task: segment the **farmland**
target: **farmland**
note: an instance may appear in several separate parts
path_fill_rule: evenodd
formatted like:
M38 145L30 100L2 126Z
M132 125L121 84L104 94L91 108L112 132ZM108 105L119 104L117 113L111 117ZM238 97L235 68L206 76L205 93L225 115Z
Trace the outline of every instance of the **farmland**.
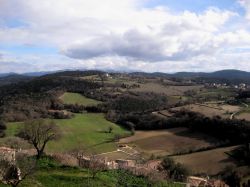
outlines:
M77 104L87 106L92 105L96 105L101 103L102 102L92 99L88 98L78 93L75 93L67 92L63 94L60 98L65 104Z
M198 95L204 97L214 99L222 97L222 98L231 97L235 96L235 91L233 89L227 88L206 88L208 89L204 89L199 92Z
M235 117L238 119L249 121L250 121L250 111L249 104L243 103L241 104L245 107L243 108L242 108L240 112L237 113Z
M203 86L198 86L200 85L194 86L179 86L165 85L167 86L157 83L146 83L144 84L140 84L140 88L131 89L133 90L131 91L138 92L152 92L162 94L164 94L168 96L183 96L184 94L184 92L193 90L196 91L200 90Z
M250 121L250 113L248 112L243 112L236 116L237 119L243 119L249 121Z
M207 151L200 152L184 155L172 157L177 161L185 165L191 169L193 173L206 173L210 175L214 175L221 171L227 166L234 165L233 160L230 159L226 153L230 151L236 147L228 147L224 148L220 148Z
M221 116L219 117L226 118L230 118L231 114L235 113L241 110L241 107L232 105L224 104L188 104L190 105L186 105L179 107L173 108L170 110L175 111L179 111L183 109L188 110L194 112L200 113L208 117Z
M186 152L191 150L195 150L206 147L212 146L215 139L214 139L203 134L197 133L191 133L185 128L176 128L174 129L165 130L159 131L136 131L134 136L129 137L121 139L119 143L127 143L134 146L137 149L149 156L149 155L153 154L158 155L168 155L177 153L182 152Z

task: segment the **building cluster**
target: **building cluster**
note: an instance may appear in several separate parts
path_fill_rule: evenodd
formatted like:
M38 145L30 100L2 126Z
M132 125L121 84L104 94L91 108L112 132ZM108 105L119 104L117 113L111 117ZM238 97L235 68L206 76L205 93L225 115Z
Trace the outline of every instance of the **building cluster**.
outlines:
M129 171L133 174L139 176L145 176L155 180L159 179L161 180L165 178L165 173L158 170L161 162L160 160L151 160L141 164L135 162L137 161L133 160L120 159L114 160L110 160L106 157L95 157L97 156L89 157L85 156L81 154L77 158L79 167L88 168L93 160L97 161L103 165L105 165L105 168L108 169L112 170L117 169L121 169ZM206 178L197 177L193 176L189 176L187 179L186 183L183 183L188 187L201 187L199 186L208 187L230 187L222 181L221 180L217 180ZM15 163L16 151L16 150L10 148L4 147L0 147L0 158L1 160L5 160L12 163ZM0 180L4 183L4 176L0 176ZM20 173L16 176L20 177Z
M143 164L139 164L134 160L116 159L118 160L110 160L106 157L104 158L98 158L99 162L105 164L106 168L109 169L113 170L116 169L121 169L129 171L135 175L140 176L148 176L152 174L154 171L154 175L158 177L164 177L160 171L159 173L158 167L160 163L160 161L159 160L149 161ZM82 157L78 157L80 167L88 167L90 163L92 158L81 156Z
M105 164L108 170L109 169L121 169L129 171L135 175L139 176L143 176L150 177L154 179L162 179L166 178L164 173L159 171L159 167L161 162L160 160L152 160L147 162L143 164L139 164L132 160L118 159L114 161L110 161L106 158L100 158L99 161ZM182 183L184 184L188 187L229 187L226 183L220 180L214 179L204 178L192 176L188 176L186 183ZM92 160L88 157L84 157L84 156L79 159L79 165L82 167L88 167L90 161Z
M205 87L210 88L233 88L237 89L244 90L248 89L249 87L248 85L244 83L236 84L219 83L218 83L207 83L206 82Z

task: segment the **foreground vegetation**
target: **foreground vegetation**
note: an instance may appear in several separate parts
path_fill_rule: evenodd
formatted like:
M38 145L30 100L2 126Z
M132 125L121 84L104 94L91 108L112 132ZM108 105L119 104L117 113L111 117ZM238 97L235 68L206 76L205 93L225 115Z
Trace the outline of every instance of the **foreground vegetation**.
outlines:
M25 180L21 184L20 182L20 187L36 187L40 186L49 187L56 187L60 186L61 187L84 187L82 186L91 187L104 187L102 186L111 187L117 187L115 186L123 187L127 186L144 187L150 186L155 187L181 187L184 185L164 182L150 182L147 178L143 177L138 177L133 175L126 171L122 170L113 170L105 171L98 173L96 177L93 179L90 174L88 170L83 168L65 166L60 164L56 162L51 158L47 157L44 157L38 161L38 165L37 170L34 174ZM4 187L8 185L0 184L0 187Z

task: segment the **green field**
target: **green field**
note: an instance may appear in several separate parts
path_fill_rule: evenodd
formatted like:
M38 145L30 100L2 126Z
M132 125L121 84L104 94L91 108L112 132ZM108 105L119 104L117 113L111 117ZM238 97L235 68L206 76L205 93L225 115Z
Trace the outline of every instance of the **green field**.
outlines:
M62 137L60 140L53 142L49 142L46 150L49 152L65 152L70 151L76 149L84 149L89 150L95 153L100 153L105 152L112 151L116 149L116 144L112 140L116 134L120 135L125 136L130 134L130 132L126 130L115 124L108 121L104 118L104 114L98 114L89 113L85 114L77 114L71 119L66 119L54 120L60 128L62 132ZM6 132L7 136L14 136L14 135L18 128L23 123L9 123L7 127L7 131ZM112 133L106 133L107 129L111 126L113 129Z
M65 104L78 104L86 106L95 105L99 104L102 102L92 99L88 98L78 93L75 93L67 92L65 93L60 97Z

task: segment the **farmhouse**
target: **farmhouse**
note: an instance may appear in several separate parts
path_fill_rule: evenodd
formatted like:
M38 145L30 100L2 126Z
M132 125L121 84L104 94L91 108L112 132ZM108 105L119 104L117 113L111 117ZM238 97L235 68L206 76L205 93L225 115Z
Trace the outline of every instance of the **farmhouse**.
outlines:
M222 181L220 180L212 180L199 177L191 176L189 176L187 180L187 187L198 187L202 186L211 187L230 187Z
M79 166L82 167L88 167L90 162L90 158L82 155L78 155L78 157L77 157L79 162Z
M117 159L116 162L118 164L118 168L125 169L129 167L134 167L135 165L135 161L131 160Z
M145 164L146 169L147 168L153 170L158 170L159 166L161 162L160 160L151 160L149 161Z

